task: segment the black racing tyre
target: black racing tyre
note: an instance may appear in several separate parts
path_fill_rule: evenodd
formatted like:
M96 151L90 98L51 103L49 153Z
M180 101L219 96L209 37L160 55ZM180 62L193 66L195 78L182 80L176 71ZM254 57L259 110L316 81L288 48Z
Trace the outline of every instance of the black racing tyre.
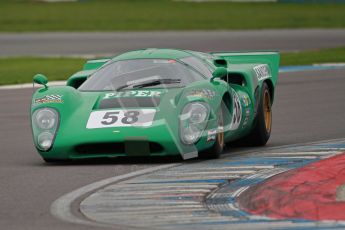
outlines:
M271 133L272 123L272 112L271 105L272 107L271 94L268 85L265 83L263 83L258 106L257 115L254 122L254 127L250 134L243 140L242 140L246 145L255 146L264 146L267 142L269 138Z
M218 159L223 151L225 143L224 136L224 116L223 118L224 112L224 106L222 101L221 106L221 107L218 112L218 125L215 143L214 144L212 147L200 153L200 155L202 158L209 159Z

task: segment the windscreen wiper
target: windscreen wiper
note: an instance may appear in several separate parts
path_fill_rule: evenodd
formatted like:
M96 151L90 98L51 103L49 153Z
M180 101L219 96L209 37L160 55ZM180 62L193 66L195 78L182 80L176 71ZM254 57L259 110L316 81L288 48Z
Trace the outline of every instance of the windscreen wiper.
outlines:
M144 81L142 82L138 84L138 83L127 84L119 87L115 90L118 91L125 88L129 87L136 88L143 88L145 87L158 85L163 84L169 84L180 83L181 81L181 79L152 79L154 80Z
M181 81L181 79L161 79L157 80L154 80L138 84L134 85L133 84L133 88L143 88L145 87L158 85L163 84L169 84L180 83Z

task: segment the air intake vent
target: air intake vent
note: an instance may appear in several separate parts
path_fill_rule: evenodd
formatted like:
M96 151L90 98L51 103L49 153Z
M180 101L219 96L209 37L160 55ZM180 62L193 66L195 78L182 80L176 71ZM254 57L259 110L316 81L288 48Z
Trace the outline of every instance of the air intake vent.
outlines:
M220 67L228 68L227 67L227 61L224 59L215 59L214 62L215 66Z
M104 143L90 143L77 145L74 150L79 154L125 154L126 152L125 147L125 143L123 142L108 142ZM163 148L160 144L153 142L149 142L149 147L150 153L156 153L163 152ZM126 143L131 145L130 141ZM138 144L138 141L134 142Z

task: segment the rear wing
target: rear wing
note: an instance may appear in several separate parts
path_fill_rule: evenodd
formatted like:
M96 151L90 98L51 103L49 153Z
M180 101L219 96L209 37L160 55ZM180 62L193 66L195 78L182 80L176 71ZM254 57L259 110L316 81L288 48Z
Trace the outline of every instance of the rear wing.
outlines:
M216 52L210 53L216 56L220 57L224 59L230 64L267 64L270 68L272 77L272 81L275 86L277 79L279 70L279 66L280 56L278 52L266 51L260 51L256 52Z
M83 69L84 70L95 70L99 68L106 63L112 59L110 58L103 58L101 59L97 59L89 60L84 64Z

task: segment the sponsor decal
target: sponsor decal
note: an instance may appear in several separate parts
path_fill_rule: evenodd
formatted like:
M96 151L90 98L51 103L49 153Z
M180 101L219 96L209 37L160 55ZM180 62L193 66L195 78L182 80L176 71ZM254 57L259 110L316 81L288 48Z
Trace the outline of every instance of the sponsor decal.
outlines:
M197 90L193 90L188 93L187 96L200 97L210 99L214 98L216 94L216 92L212 90L206 89L195 89Z
M35 99L35 104L52 103L63 103L64 101L62 99L63 95L57 95L53 94L55 95L47 95L41 98L39 98Z
M214 141L216 138L217 130L215 129L211 130L210 129L207 133L207 142Z
M248 107L251 103L249 96L247 94L243 94L242 96L242 100L245 107Z
M106 93L103 98L104 99L114 98L125 97L160 97L162 93L161 91L145 90L132 90L128 91L122 91L118 92Z
M247 125L249 120L250 114L250 109L246 109L245 116L243 123L242 128L245 128Z
M253 68L256 75L259 81L264 80L268 78L270 78L270 71L268 65L264 64L262 65L255 66L254 68Z
M118 110L109 110L93 111L90 115L87 124L86 128L89 129L101 128L118 127L147 127L152 125L153 120L156 110L154 109L148 109L126 110L122 110L116 109Z
M241 122L242 116L242 108L239 96L238 95L235 90L232 90L233 103L232 116L232 121L230 126L230 130L237 130Z

